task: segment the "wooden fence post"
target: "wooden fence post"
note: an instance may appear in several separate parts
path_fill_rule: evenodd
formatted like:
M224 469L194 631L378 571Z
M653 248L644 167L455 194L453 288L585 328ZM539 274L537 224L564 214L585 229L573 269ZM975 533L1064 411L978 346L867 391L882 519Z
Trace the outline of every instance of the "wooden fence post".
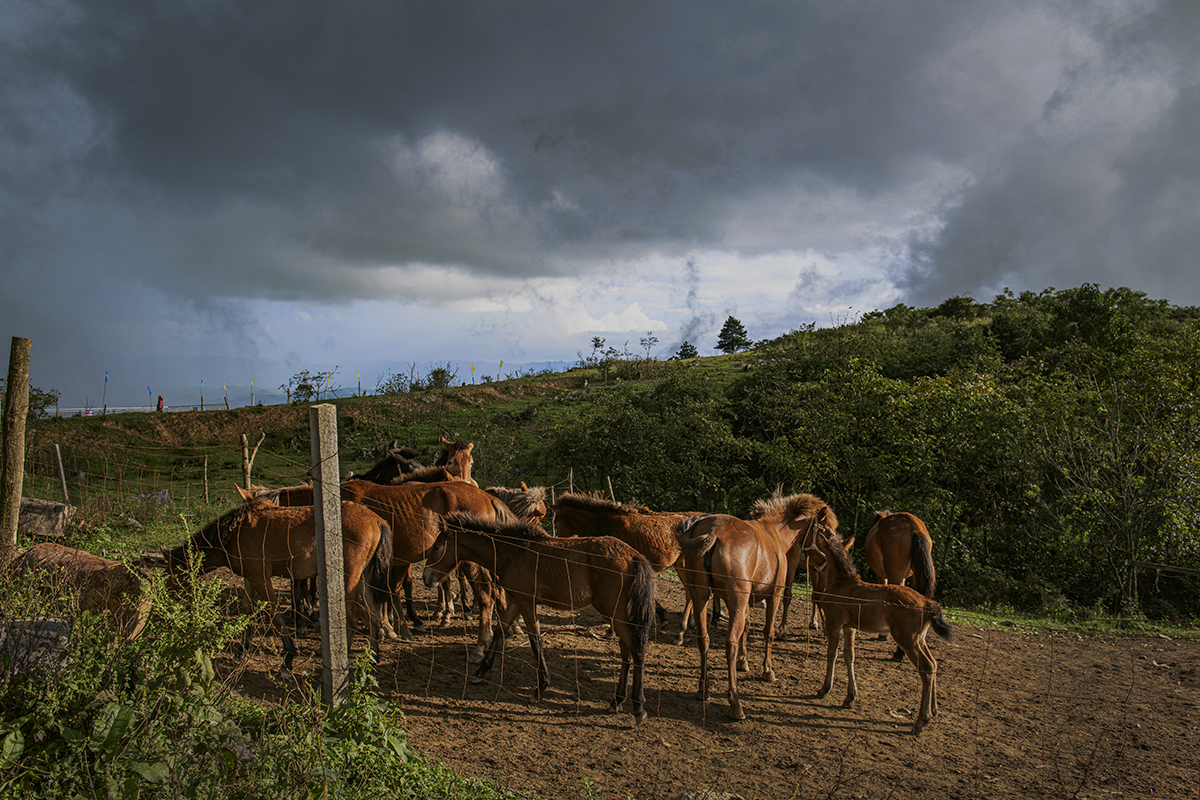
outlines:
M5 566L15 553L24 473L25 433L28 408L28 386L31 340L20 337L12 337L6 388L2 429L3 463L0 469L0 566Z
M329 403L310 407L310 426L311 452L314 486L314 510L318 564L318 590L322 636L323 672L322 701L333 709L349 698L349 663L342 533L339 467L335 406Z
M60 445L56 443L54 446L58 471L64 504L69 505L71 504L61 453Z

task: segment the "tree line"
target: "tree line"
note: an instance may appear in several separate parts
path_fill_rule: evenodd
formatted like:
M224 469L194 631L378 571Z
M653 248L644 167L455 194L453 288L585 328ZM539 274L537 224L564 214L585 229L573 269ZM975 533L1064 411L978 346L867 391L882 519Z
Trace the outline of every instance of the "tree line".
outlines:
M775 490L816 492L836 509L847 535L865 534L875 509L908 510L925 520L933 534L942 596L955 603L1064 614L1101 612L1187 620L1200 613L1200 581L1184 572L1156 570L1145 563L1200 570L1200 377L1200 308L1175 306L1131 289L1085 285L1071 289L999 294L989 303L958 295L930 309L898 305L834 328L800 327L784 336L750 345L736 378L678 361L655 381L617 386L574 399L580 410L549 436L540 459L573 468L578 479L600 487L609 478L621 499L635 499L656 509L718 511L745 516L752 502Z

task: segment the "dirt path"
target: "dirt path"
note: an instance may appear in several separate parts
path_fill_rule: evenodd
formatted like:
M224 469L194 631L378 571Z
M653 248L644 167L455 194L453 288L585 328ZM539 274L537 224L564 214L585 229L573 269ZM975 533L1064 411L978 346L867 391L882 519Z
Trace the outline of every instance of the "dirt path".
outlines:
M834 690L825 700L812 697L824 674L824 637L795 637L776 643L774 684L753 679L761 667L761 610L755 612L750 674L739 681L748 720L728 721L723 625L713 643L711 698L706 704L695 699L699 665L693 637L682 648L672 644L682 602L676 584L660 579L661 600L673 612L647 659L647 721L634 727L631 715L607 712L619 666L618 648L596 614L543 612L542 623L553 687L541 703L529 701L535 677L526 637L514 637L487 684L470 685L466 660L468 637L461 617L447 628L421 633L416 643L387 642L380 672L381 691L403 709L412 747L464 774L490 778L515 791L555 798L672 798L700 788L735 793L748 800L775 798L1022 798L1200 797L1200 644L1169 639L1026 635L1003 628L978 629L956 624L957 644L932 643L939 665L940 716L917 738L910 731L921 688L913 665L891 663L892 644L860 638L857 666L859 696L855 709L841 709L846 674L839 657ZM268 675L279 664L273 645L251 665L246 684L253 694L274 695L279 687ZM302 641L298 667L316 672L314 636Z

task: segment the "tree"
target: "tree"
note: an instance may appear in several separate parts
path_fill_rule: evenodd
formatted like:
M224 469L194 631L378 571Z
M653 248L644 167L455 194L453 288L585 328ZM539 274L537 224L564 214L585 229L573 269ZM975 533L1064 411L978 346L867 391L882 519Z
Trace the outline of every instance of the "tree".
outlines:
M695 346L688 341L685 340L680 346L676 354L676 358L681 360L694 359L698 357L698 352Z
M641 346L646 350L647 356L647 360L649 360L651 356L651 350L657 345L659 341L658 337L654 336L652 331L648 331L646 337L641 338L640 341Z
M715 349L727 354L750 348L751 342L743 325L736 317L728 316L719 334Z

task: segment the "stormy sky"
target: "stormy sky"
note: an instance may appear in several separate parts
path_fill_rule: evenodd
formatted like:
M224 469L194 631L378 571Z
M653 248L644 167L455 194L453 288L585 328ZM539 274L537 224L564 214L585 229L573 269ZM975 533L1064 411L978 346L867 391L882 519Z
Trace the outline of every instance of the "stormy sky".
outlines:
M1200 7L1192 0L1097 0L1062 2L923 0L728 2L526 2L229 0L6 0L0 12L0 334L33 339L32 383L63 392L63 405L99 402L106 370L110 405L142 403L155 388L248 383L273 388L301 369L338 368L342 384L372 386L384 369L406 373L413 363L468 361L495 375L499 365L576 359L596 335L633 352L651 331L664 358L686 338L709 354L725 316L735 314L758 340L812 323L829 326L899 302L926 306L960 293L986 302L1005 287L1129 286L1178 304L1200 304Z

